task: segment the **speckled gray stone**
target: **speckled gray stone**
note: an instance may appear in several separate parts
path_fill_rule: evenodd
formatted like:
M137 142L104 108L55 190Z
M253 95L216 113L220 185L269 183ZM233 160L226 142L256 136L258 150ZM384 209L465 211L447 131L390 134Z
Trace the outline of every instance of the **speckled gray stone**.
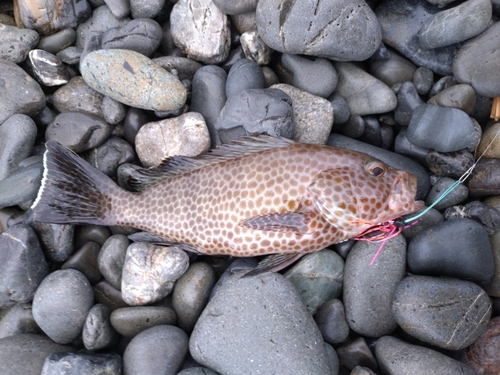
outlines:
M54 108L61 113L66 112L83 112L103 118L102 104L104 98L102 94L94 90L85 82L81 76L75 76L65 85L64 85L55 91L52 97Z
M37 45L39 38L39 34L34 30L6 25L0 22L0 57L4 60L17 64L25 60L30 50Z

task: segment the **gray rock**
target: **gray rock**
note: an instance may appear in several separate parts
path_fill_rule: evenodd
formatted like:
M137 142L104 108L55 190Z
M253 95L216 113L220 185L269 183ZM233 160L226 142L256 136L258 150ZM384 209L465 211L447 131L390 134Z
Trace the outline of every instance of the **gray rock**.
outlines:
M207 263L198 262L191 265L181 278L177 281L173 291L172 302L172 306L177 314L177 325L186 332L189 333L192 331L195 324L206 305L212 289L216 280L214 270Z
M155 18L161 11L165 4L165 0L131 0L130 3L131 16L135 19L142 18Z
M57 56L41 49L32 49L28 55L29 59L28 59L30 67L36 80L45 86L57 86L65 84L69 82L70 76L68 69Z
M364 61L377 50L382 37L379 23L369 6L363 0L349 1L327 1L318 3L314 6L305 2L297 2L291 3L281 0L266 0L259 1L256 11L256 21L259 34L266 44L277 51L293 54L304 54L327 58L339 61ZM355 33L345 33L345 30L359 30Z
M119 49L99 50L88 53L80 64L80 70L83 78L88 85L97 91L127 105L144 109L166 111L179 109L185 104L187 97L186 89L178 79L142 54L132 51Z
M48 275L42 282L36 292L33 301L33 315L36 322L44 332L48 336L54 341L58 343L65 344L70 343L78 337L82 332L86 317L93 304L94 296L89 282L81 272L71 269L56 271Z
M100 245L94 242L89 241L74 253L66 262L61 265L61 269L74 269L80 271L87 279L92 285L98 282L103 278L99 271L97 263L97 257L100 249Z
M0 126L0 181L16 170L20 162L30 156L34 145L37 132L37 128L33 120L25 115L20 114L12 116Z
M333 105L328 100L301 90L293 86L285 84L278 84L271 86L271 89L279 89L289 96L292 100L292 105L294 125L293 139L297 142L302 143L319 144L321 145L325 144L332 129L334 117Z
M315 315L314 318L320 330L325 341L331 344L337 344L347 340L349 333L349 326L346 320L344 307L342 302L337 299L331 299L320 306Z
M42 370L45 359L48 355L54 352L72 351L74 348L70 346L57 344L45 336L36 334L19 334L1 339L0 340L0 367L4 375L40 375Z
M437 13L430 17L423 25L418 33L418 39L421 46L426 49L433 49L447 46L464 41L477 35L484 31L487 27L490 21L492 14L492 7L491 0L468 0L459 5Z
M129 306L123 299L120 291L111 286L107 281L103 280L93 286L93 289L96 302L100 303L107 306L113 310L118 308L127 307Z
M266 373L320 374L336 374L330 366L321 335L309 312L303 304L300 296L291 283L278 273L265 273L254 277L240 278L240 275L234 275L223 284L204 310L194 329L190 339L190 353L197 362L220 373L242 374L260 372L264 369Z
M440 78L433 86L429 94L430 97L434 96L440 92L441 91L458 83L454 76L447 76Z
M109 348L118 341L118 334L110 323L111 309L103 304L97 303L89 311L83 327L82 336L83 343L86 349L90 351L99 350Z
M437 94L429 99L427 103L444 107L452 108L456 108L461 110L468 114L470 114L474 108L476 100L476 94L474 89L470 85L464 84L456 84L441 91Z
M424 104L418 93L416 86L411 82L403 82L400 87L397 94L397 106L394 113L394 118L399 124L403 125L407 125L410 123L414 110L423 104Z
M474 156L469 150L462 150L451 153L441 153L434 151L429 151L425 158L425 162L432 173L436 176L442 176L451 177L457 179L461 177L474 163Z
M217 64L225 61L228 56L230 48L230 30L227 15L221 12L211 0L201 0L195 3L190 0L180 0L173 7L170 17L172 38L175 44L188 58L208 64Z
M7 177L0 181L0 208L18 205L25 209L29 208L32 202L36 197L40 187L43 174L43 166L40 160L32 164L20 168Z
M77 374L110 375L121 374L122 364L120 356L116 354L105 353L101 354L73 353L51 353L45 360L41 373L41 375L47 375L66 374L70 373Z
M83 49L75 46L71 46L69 47L64 49L56 54L57 57L63 62L70 65L79 64L81 53L82 55Z
M203 67L203 65L193 60L184 57L174 56L161 56L153 59L153 61L167 70L178 77L180 81L187 80L192 81L196 72Z
M66 84L55 91L52 97L54 107L59 113L70 112L82 112L103 118L103 113L102 108L104 96L87 85L81 76L75 76Z
M349 369L353 369L357 366L365 366L373 370L377 369L378 365L364 338L359 337L337 348L337 352L339 357L340 364L344 366Z
M148 329L142 332L133 338L128 345L123 356L123 365L124 373L130 375L157 374L172 375L176 375L182 364L185 356L188 350L188 336L178 327L167 325L160 325Z
M248 31L243 32L240 37L240 42L244 53L247 59L254 61L260 65L266 65L270 63L272 54L273 51L263 42L259 35L257 31L252 29ZM251 13L254 15L256 13Z
M324 249L307 255L303 257L287 271L284 275L296 288L301 296L303 301L313 316L319 307L328 300L334 298L338 298L342 291L344 261L338 254L333 251L328 249Z
M471 282L454 279L448 279L423 276L409 276L400 282L395 292L392 309L394 317L401 328L409 334L422 341L441 348L453 350L462 349L472 344L486 329L486 325L490 318L492 310L490 299L483 289Z
M429 68L420 67L416 69L412 79L415 86L419 95L425 95L429 94L434 82L434 73Z
M117 332L126 337L132 338L145 330L158 325L174 325L176 322L176 314L173 308L161 306L140 306L138 307L127 307L114 310L110 319L112 326Z
M401 235L388 240L373 264L370 264L379 248L381 243L360 241L354 245L347 256L344 273L343 298L347 322L352 330L364 336L373 337L379 337L392 332L396 329L397 325L396 321L392 315L392 301L394 292L399 282L403 279L405 270L406 241Z
M422 216L420 220L412 223L412 225L404 229L402 233L407 240L411 239L417 235L421 232L428 228L434 227L436 225L444 221L444 216L435 209L431 209L423 216ZM413 215L417 215L424 210L418 211Z
M121 286L123 263L124 265L127 249L130 243L130 242L126 236L121 234L117 234L108 238L102 246L98 256L98 266L101 273L106 280L108 282L116 289L120 290Z
M452 108L448 108L427 104L420 106L413 111L410 123L406 135L410 142L418 146L435 150L441 152L449 152L456 151L473 146L477 142L475 135L474 125L470 117L464 112L458 109Z
M407 263L411 272L420 275L440 276L457 278L474 282L483 287L489 283L495 272L494 260L487 233L482 225L470 219L453 219L442 222L422 231L411 240L408 247Z
M396 94L385 84L352 63L347 62L337 63L333 64L338 73L338 82L335 93L344 97L348 104L351 115L357 114L360 115L368 115L389 112L395 109L397 104Z
M404 341L398 339L390 336L384 336L377 341L375 348L375 353L381 370L387 374L396 374L400 375L413 374L444 375L454 375L458 374L469 375L476 375L475 371L466 365L439 352L425 347L409 344Z
M135 141L137 155L144 166L149 167L155 166L161 163L166 158L178 155L194 157L210 150L210 138L208 129L202 115L196 112L189 112L174 118L148 123L142 126L136 136Z
M107 5L114 16L118 18L122 18L128 16L130 13L130 3L129 1L121 0L105 0L107 1L103 1Z
M33 317L31 304L20 304L18 303L9 309L5 314L0 321L0 339L25 333L41 333L40 329L36 323Z
M281 57L280 63L275 69L280 79L280 82L286 83L311 94L326 98L332 94L337 84L338 78L337 73L332 64L329 60L322 58L308 58L301 56L284 53Z
M246 59L240 59L233 64L228 74L226 84L226 97L230 97L246 89L264 89L264 75L259 65L254 61Z
M411 81L417 68L413 63L406 58L402 56L397 52L391 49L387 49L390 55L389 59L372 59L369 63L369 73L384 83L389 87L391 87L396 84Z
M434 206L435 210L441 211L447 208L458 204L462 202L467 199L468 195L468 190L466 186L461 184L456 187ZM427 206L429 206L439 199L444 192L456 181L451 178L447 177L441 177L433 186L429 192L425 202Z
M39 84L24 71L24 70L14 63L6 61L0 59L0 87L3 87L0 91L0 103L3 103L0 107L0 124L2 124L10 117L15 114L25 114L29 116L34 116L42 111L46 103L45 96Z
M103 245L108 238L109 238L111 234L109 228L104 226L90 225L84 226L78 226L75 231L74 241L76 249L82 246L87 242L92 241L97 243Z
M30 50L36 46L39 40L39 34L34 30L33 30L7 25L0 23L0 55L1 59L17 64L25 60Z
M126 256L123 268L121 289L123 300L130 305L144 305L154 302L163 298L172 291L174 282L185 273L189 265L189 259L187 253L176 247L172 247L158 246L147 243L135 242L128 247Z
M111 127L103 120L93 115L77 112L65 112L57 115L47 128L45 134L45 141L54 140L75 152L80 153L99 146L108 138L111 132Z
M89 163L108 176L114 176L119 166L125 163L134 161L136 159L134 149L129 143L121 138L115 137L110 137L101 145L91 150L86 153L86 159Z
M74 225L56 224L37 222L33 221L30 224L37 234L40 240L46 259L50 262L55 262L57 263L66 261L73 252L74 250L73 243Z
M334 125L338 125L343 124L348 121L350 117L350 113L347 101L341 96L336 94L332 94L328 99L332 103L333 107L334 119Z
M500 96L500 66L500 50L495 42L500 35L500 22L496 22L483 33L467 42L460 48L453 61L453 74L458 82L470 84L473 87L477 94L491 98Z
M120 123L125 118L127 111L126 106L119 102L105 95L102 102L102 107L103 117L107 123L114 125Z
M67 28L56 33L41 38L37 46L38 49L41 49L53 54L57 55L60 51L67 48L71 46L75 43L76 39L76 31L72 28Z
M235 15L247 13L255 10L258 0L241 0L237 1L225 0L213 0L214 4L224 13L230 15Z
M179 375L218 375L218 374L210 369L202 367L193 367L191 368L185 369L178 373L176 374Z
M348 121L343 124L340 128L340 133L350 138L360 138L363 134L365 130L365 122L362 116L358 115L351 115Z

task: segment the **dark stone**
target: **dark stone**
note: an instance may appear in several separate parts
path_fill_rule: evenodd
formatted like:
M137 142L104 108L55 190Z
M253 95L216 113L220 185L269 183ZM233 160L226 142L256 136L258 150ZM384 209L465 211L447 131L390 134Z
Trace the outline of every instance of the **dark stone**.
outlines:
M474 89L470 85L462 84L457 84L444 89L434 96L430 98L427 102L428 104L432 104L450 108L456 108L461 110L468 114L472 113L476 100L476 94Z
M260 66L252 60L246 59L240 59L234 63L229 71L226 82L226 97L231 97L242 91L249 89L264 89L264 75Z
M114 125L120 123L125 118L127 111L126 106L113 99L108 96L104 96L102 103L102 107L103 117L107 123ZM117 127L113 130L121 129Z
M48 261L57 263L66 261L73 252L74 250L73 243L74 225L56 224L47 223L32 221L30 224L38 235L45 255Z
M135 157L134 148L126 141L117 137L110 137L101 145L87 152L86 159L89 163L104 173L109 176L114 176L119 166L120 165L125 163L134 161Z
M500 317L495 317L489 321L486 327L486 331L468 348L465 355L464 362L475 370L479 374L496 374L500 372L500 358L496 355L500 346Z
M82 112L102 118L103 117L102 104L104 96L87 85L81 76L75 76L67 84L59 88L52 96L52 101L54 106L60 113L69 112Z
M414 111L420 106L425 103L421 99L418 93L416 86L411 82L405 82L401 84L401 85L397 94L397 101L398 103L394 114L394 118L396 122L402 125L408 125L410 122Z
M452 86L458 83L455 78L456 77L450 76L445 76L438 80L431 89L430 93L429 91L429 96L431 97L436 95L443 90Z
M43 174L43 166L41 160L35 163L18 169L7 177L0 181L0 208L18 205L25 209L29 208L32 202L36 197L40 187Z
M172 56L159 56L161 57L154 58L153 61L167 70L178 77L180 81L187 80L192 81L196 72L203 67L203 65L193 60L184 57Z
M491 207L482 202L477 201L473 201L466 204L464 210L467 216L472 219L481 224L486 231L488 235L492 235L500 229L500 211L494 207Z
M241 0L237 1L231 0L213 0L214 4L224 13L230 15L237 15L247 13L254 11L257 5L257 0Z
M369 368L375 371L378 367L377 362L375 359L366 342L363 338L359 337L337 348L337 352L339 357L340 364L351 370L357 366L361 366Z
M344 342L348 338L349 332L349 326L346 321L344 307L341 301L337 299L331 299L321 305L314 316L315 321L319 328L325 341L331 344L336 344Z
M74 244L76 248L82 247L86 242L92 241L97 243L103 245L108 238L109 238L111 234L108 228L103 226L91 225L86 225L84 226L77 226L75 232L75 239Z
M121 286L122 272L123 266L125 259L127 248L130 242L126 236L121 234L110 236L103 245L98 255L98 266L101 273L109 284L110 283L115 289L120 290Z
M343 124L348 121L350 117L350 113L348 105L346 99L341 96L336 94L332 94L328 99L332 103L333 107L334 117L334 124L336 125Z
M375 116L366 116L363 118L364 122L364 131L362 135L359 139L360 140L378 147L382 147L383 144L381 128L380 124L378 120Z
M476 197L492 195L500 195L500 159L480 159L471 175L466 182L469 192L472 197Z
M444 349L459 350L471 345L486 329L486 325L490 318L492 307L488 296L483 289L471 282L448 278L440 278L425 276L409 276L400 282L395 292L392 311L394 317L402 329L419 340Z
M68 374L69 369L74 374L111 375L116 375L121 374L122 368L122 364L121 357L117 354L104 353L100 354L74 353L51 353L45 360L41 374L42 375L59 375Z
M429 94L434 82L434 73L429 68L420 67L415 70L412 80L419 95L425 95Z
M390 51L388 50L390 57L386 59L371 59L369 65L369 71L372 75L386 84L387 86L391 87L396 84L411 81L414 75L414 73L417 67L410 61L404 57L403 57L397 52L391 49Z
M7 310L5 314L0 321L0 339L25 333L41 333L40 329L36 323L33 317L31 304L17 304Z
M402 128L399 133L395 140L394 147L396 153L409 157L423 165L428 165L427 158L429 153L429 149L417 146L411 143L408 139L406 135L408 129Z
M109 348L116 344L118 340L118 334L111 324L110 319L112 310L108 307L99 303L93 306L89 311L83 327L82 336L83 343L86 349L90 351Z
M157 306L141 306L139 307L127 307L114 310L110 318L112 326L117 332L126 337L134 337L145 330L158 325L175 325L177 319L175 311L171 307Z
M105 281L101 281L93 286L94 297L98 303L105 305L113 310L124 307L129 307L128 303L125 303L121 295L121 292Z
M438 176L445 176L453 178L459 178L474 164L474 157L471 152L464 150L448 153L442 153L431 150L426 154L425 160L431 172Z
M425 201L427 206L430 206L436 202L437 203L433 206L436 210L441 211L447 208L460 203L467 199L468 195L468 189L463 184L459 184L456 186L444 196L443 195L456 181L448 177L440 177L435 183L431 189Z
M411 240L408 246L407 262L411 272L418 274L451 277L471 281L483 286L487 285L495 271L488 235L483 227L475 221L468 219L456 219L445 221L421 232Z
M100 250L100 245L94 242L89 241L84 246L79 249L63 264L62 263L61 269L74 269L80 271L88 280L91 284L95 284L101 280L102 276L99 271L97 261L97 257Z
M145 124L153 120L149 114L149 113L144 110L137 108L130 107L128 111L124 120L123 126L124 132L124 139L132 145L135 145L135 139L138 132L141 127Z
M359 115L351 115L348 121L341 125L341 131L340 129L341 134L346 136L350 138L357 138L361 137L365 130L365 123L363 117Z
M75 46L71 46L69 47L64 49L57 53L56 56L63 62L70 65L75 65L79 64L81 53L82 55L83 49Z
M29 52L29 59L27 60L36 80L45 86L57 86L65 84L69 82L70 76L69 72L66 67L58 57L53 54L40 49L34 49Z
M44 50L50 53L55 54L59 53L60 51L69 47L73 45L76 39L76 31L72 28L67 28L58 32L42 38L40 40L36 47L39 49Z

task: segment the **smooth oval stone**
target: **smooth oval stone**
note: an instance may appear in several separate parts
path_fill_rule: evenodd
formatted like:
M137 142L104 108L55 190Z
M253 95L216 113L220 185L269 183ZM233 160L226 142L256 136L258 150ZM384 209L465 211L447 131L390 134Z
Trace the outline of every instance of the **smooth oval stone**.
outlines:
M44 364L45 358L53 352L66 352L76 349L71 346L57 344L47 337L42 335L25 333L0 339L0 368L5 375L40 375Z
M421 232L410 241L408 248L408 265L411 271L417 274L453 277L474 282L484 287L491 279L495 271L492 253L487 232L481 225L470 219L454 219L442 222Z
M57 53L56 56L63 62L71 65L78 64L83 51L83 49L75 46L70 46Z
M53 272L46 277L42 282L36 292L33 301L33 315L37 323L44 332L48 336L55 342L63 344L70 343L81 334L88 312L93 305L94 297L91 286L88 281L82 273L73 269L66 269Z
M105 0L107 1L102 0L102 3L105 3L109 8L112 14L117 18L123 18L129 15L130 13L130 3L129 1L119 0Z
M385 84L352 63L348 62L335 62L334 66L338 73L338 82L335 93L344 97L348 104L351 115L357 114L360 115L368 115L389 112L395 109L397 105L396 94Z
M25 209L29 208L37 195L40 187L43 174L43 164L38 160L36 163L21 167L7 177L0 181L0 208L18 205L22 208Z
M470 147L476 141L473 136L475 132L473 123L470 117L463 111L453 108L446 108L433 105L422 105L414 110L406 134L410 142L418 146L433 149L440 152L450 152L459 150Z
M464 41L477 35L484 31L487 27L490 21L492 13L492 5L490 0L468 0L459 5L435 14L427 20L418 32L418 39L421 46L426 49L433 49L447 46Z
M427 374L431 373L443 375L454 375L458 374L467 375L475 375L474 370L466 365L439 352L425 347L410 344L396 338L389 336L384 336L377 341L375 348L375 354L381 370L385 373L390 374Z
M91 351L109 348L116 343L118 339L118 335L117 333L111 324L110 320L111 312L111 308L97 302L89 311L83 327L82 336L83 343L86 349Z
M17 303L25 303L32 300L37 289L44 278L48 274L49 269L44 257L38 240L34 231L29 226L22 224L18 224L10 227L0 235L0 261L2 265L0 269L0 308L5 308L10 307Z
M401 328L409 334L422 341L441 348L453 350L458 350L469 346L484 332L492 310L490 299L483 289L471 282L454 279L438 278L426 276L409 276L400 282L395 292L392 310L394 317Z
M373 337L380 337L395 330L397 326L396 321L392 315L392 298L398 284L403 278L405 270L406 242L403 236L397 236L387 241L383 249L373 264L369 265L381 244L364 241L357 242L350 251L346 260L344 272L343 297L347 322L352 330L364 336Z
M176 322L176 313L172 308L161 306L142 306L138 307L130 307L120 308L113 311L110 319L112 326L117 332L126 337L134 337L145 330L158 325L174 325Z
M126 253L130 242L125 235L117 234L108 238L102 246L97 258L99 270L105 279L115 288L119 290L121 287L122 273L123 265L125 261Z
M173 291L172 302L172 306L177 314L177 325L186 332L191 333L196 322L207 303L213 286L216 280L214 270L207 264L202 262L198 262L191 265L189 268L176 283Z
M434 73L429 68L420 67L415 70L412 80L417 90L418 94L423 95L428 95L434 83Z
M290 3L283 0L263 0L258 3L256 10L256 21L258 32L265 43L273 49L284 53L313 55L339 61L364 61L375 52L380 44L382 38L380 26L373 12L363 0L347 1L327 1L318 3L314 6L306 2L296 2ZM345 33L344 30L358 30L358 33Z
M472 86L477 94L491 98L500 96L500 65L500 50L496 42L500 34L500 22L495 23L478 36L465 43L460 49L456 55L453 62L453 74L458 82L468 84Z
M67 112L58 114L46 129L45 136L45 141L54 140L75 152L80 153L99 146L108 138L111 132L111 127L103 120L93 115L77 112Z
M51 353L45 360L41 374L42 375L47 375L66 374L69 368L75 374L88 374L97 375L120 374L122 369L122 362L120 356L117 354L106 353L100 354L76 353Z
M309 311L314 315L319 307L328 300L334 298L338 298L342 292L342 288L344 261L338 254L329 249L325 249L307 255L303 257L287 271L284 275L296 287Z
M388 49L389 57L388 59L376 59L370 60L369 69L370 74L384 83L389 87L391 87L396 84L411 81L417 68L413 63L392 49Z
M361 137L364 132L365 128L365 122L362 116L358 115L352 115L347 122L342 125L340 129L340 133L350 138L357 138Z
M319 328L325 341L331 344L337 344L347 340L349 333L349 326L346 320L344 307L341 301L337 299L331 299L320 306L315 315L314 316L315 321Z
M468 114L472 113L476 100L476 94L474 89L470 85L462 84L457 84L443 90L428 100L427 103L450 108L456 108L461 110Z
M250 12L255 10L258 0L242 0L238 1L224 0L213 0L214 4L224 13L230 15L236 15Z
M103 117L107 123L112 124L117 124L121 122L125 118L127 111L126 106L119 102L113 99L108 96L103 97L102 107Z
M72 28L67 28L56 33L45 37L40 39L40 42L35 46L39 49L41 49L53 54L57 55L60 51L73 45L76 39L76 31Z
M37 128L33 120L25 115L20 114L12 116L0 126L0 181L17 169L20 162L30 156L34 145L37 132Z
M466 186L459 184L435 205L434 208L439 211L443 210L447 208L458 204L462 202L467 199L468 195L468 190ZM433 186L430 191L425 202L427 206L429 206L438 200L448 188L455 183L455 180L447 177L441 177Z
M398 103L395 109L394 118L396 122L402 125L408 125L410 122L414 111L424 103L420 97L417 90L415 86L412 82L405 82L401 84L401 85L397 94L397 101Z
M188 337L184 331L177 327L169 325L160 325L148 329L140 333L131 340L127 347L123 356L123 365L124 373L130 375L157 374L172 375L176 375L182 364L185 356L188 350Z
M500 317L495 317L488 322L486 330L467 350L463 361L475 370L479 374L494 374L500 372L500 361L494 348L498 348L500 344Z
M186 89L178 79L142 54L133 51L118 49L111 50L99 50L88 53L80 64L80 70L83 78L88 85L97 91L127 105L144 109L166 111L179 109L185 104L187 97Z
M76 227L74 239L75 247L79 248L89 241L95 242L101 245L103 245L110 236L111 235L110 231L108 227L93 225L85 225Z
M445 176L459 179L474 163L474 157L471 152L464 150L453 152L454 153L441 153L434 151L429 151L425 157L425 161L431 172L438 176Z
M325 145L333 125L334 114L333 105L328 100L299 89L293 86L285 84L276 84L269 87L272 89L279 89L289 96L292 100L292 106L294 126L293 140L300 143L316 144Z
M279 65L276 70L281 82L288 84L314 95L326 98L332 94L337 84L338 78L337 73L332 64L329 60L322 58L308 58L301 56L286 53L282 55Z
M226 86L226 96L229 97L241 91L248 89L264 89L264 75L259 65L252 60L244 59L239 59L230 69L227 77Z
M256 30L250 28L250 30L243 32L240 38L240 42L244 53L247 59L254 61L260 65L266 65L270 63L272 55L273 50L268 47L262 40ZM251 15L255 15L253 12Z
M31 304L17 304L7 310L5 314L0 321L0 339L25 333L41 333L40 329L36 323L33 317Z
M348 121L350 117L350 113L348 105L346 100L341 95L333 94L327 99L332 103L333 107L334 119L334 124L337 125L343 124Z
M36 46L39 40L39 35L35 30L31 30L24 28L20 28L0 23L0 55L1 59L17 64L25 60L30 50Z
M499 159L500 157L500 143L494 141L496 136L500 131L500 123L496 123L486 129L482 135L481 140L477 149L477 155L483 155L484 158L488 158ZM0 130L1 133L1 127Z
M33 72L33 74L38 81L45 86L56 86L68 83L70 78L69 72L66 67L57 56L41 49L34 49L29 52L29 62Z
M33 221L30 224L36 232L41 242L45 257L48 261L57 263L66 261L73 252L74 250L73 243L74 225L55 224L38 222Z
M125 49L135 51L149 57L155 52L159 45L163 34L161 26L154 20L146 18L141 18L137 19L134 19L122 26L109 29L103 34L102 41L102 49Z
M14 63L0 59L0 103L3 103L0 107L0 124L2 124L10 117L15 114L25 114L29 116L34 116L41 112L44 108L46 103L45 96L39 84L32 78L20 67Z
M55 91L52 97L53 105L60 113L69 112L83 112L103 118L103 113L102 108L104 96L87 85L81 76L75 76L67 84Z
M229 23L226 15L219 10L211 0L200 0L195 3L188 0L180 0L174 6L170 15L171 31L173 40L175 44L188 58L208 64L217 64L225 61L228 56L230 48L230 34Z
M100 245L94 242L90 241L74 253L66 262L61 265L61 269L74 269L80 271L88 280L92 284L97 283L103 277L99 271L97 261L98 254L100 250Z
M500 159L481 159L476 165L471 175L466 182L468 188L471 196L475 197L500 194Z
M132 244L128 247L123 269L121 289L123 300L130 305L143 305L151 303L161 299L170 293L176 280L185 273L189 265L189 259L187 254L179 248L175 247L156 246L148 243L137 242Z
M364 338L359 337L337 348L337 352L339 357L340 364L349 369L353 369L357 366L365 366L374 370L376 370L378 366L377 363L366 342Z
M192 157L199 155L206 152L210 149L210 137L208 129L202 115L196 112L189 112L180 116L155 122L151 122L144 125L139 129L135 139L136 151L139 158L144 166L149 167L156 166L169 157L180 155Z
M333 371L330 366L321 334L295 288L286 278L276 273L264 273L257 276L243 278L238 274L232 276L223 283L204 310L198 321L190 338L190 353L197 362L222 374L240 374L244 372L257 373L265 369L267 373L331 375Z

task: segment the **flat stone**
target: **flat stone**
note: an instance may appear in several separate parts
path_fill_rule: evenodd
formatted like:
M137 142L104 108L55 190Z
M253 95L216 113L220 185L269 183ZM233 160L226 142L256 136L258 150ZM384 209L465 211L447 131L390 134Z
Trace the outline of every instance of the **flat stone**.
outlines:
M126 337L132 338L145 330L158 325L174 325L176 322L176 314L173 308L161 306L138 306L136 307L127 307L114 310L110 319L112 326L117 332Z
M0 57L4 60L17 64L25 60L30 50L36 46L39 40L39 35L35 30L31 30L24 28L20 28L0 23Z
M396 51L388 48L389 58L387 59L371 59L369 63L369 72L376 78L383 82L389 87L391 87L396 84L411 81L417 68L411 61L401 55Z
M104 96L90 87L81 76L72 77L69 82L55 91L52 97L54 107L59 113L70 112L82 112L103 118L103 113L102 108Z
M468 114L470 114L474 108L476 100L476 94L474 89L470 85L464 84L456 84L441 91L437 94L429 99L426 103L445 107L452 108L456 108L461 110Z
M80 70L83 78L88 85L97 91L127 105L144 109L166 111L179 109L186 103L187 94L184 85L175 77L143 55L133 51L118 49L112 50L99 50L88 53L80 64Z

